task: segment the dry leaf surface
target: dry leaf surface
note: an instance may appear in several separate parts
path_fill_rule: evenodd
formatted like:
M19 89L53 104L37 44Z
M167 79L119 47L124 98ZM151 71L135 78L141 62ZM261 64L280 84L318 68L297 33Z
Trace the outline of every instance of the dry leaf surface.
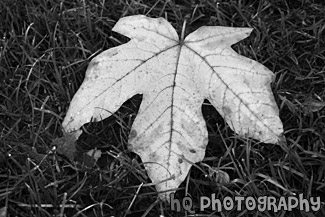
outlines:
M143 99L137 116L130 132L129 139L130 149L138 154L141 158L151 179L156 185L157 191L166 191L177 188L187 175L192 164L203 159L208 141L208 134L202 114L201 107L204 99L208 99L234 131L241 136L250 137L268 143L276 143L283 132L283 127L278 115L278 109L273 96L270 85L274 74L265 67L257 62L237 54L230 46L235 43L245 38L251 33L252 29L211 26L204 26L187 36L184 40L180 40L174 28L163 18L152 19L142 15L137 15L120 19L112 30L132 39L127 43L110 49L95 57L88 66L85 79L79 90L75 95L62 125L67 133L77 130L84 124L92 120L99 121L108 117L119 109L124 102L136 94L143 94ZM170 192L159 194L162 199L168 199Z

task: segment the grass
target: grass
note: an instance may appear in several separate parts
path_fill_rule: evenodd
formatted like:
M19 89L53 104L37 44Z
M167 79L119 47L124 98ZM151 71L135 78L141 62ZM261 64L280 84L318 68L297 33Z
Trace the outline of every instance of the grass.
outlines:
M9 216L179 216L192 216L188 213L171 211L168 205L156 201L157 194L145 172L140 158L126 149L128 134L142 97L138 95L130 100L113 116L101 122L88 124L85 133L79 138L77 148L80 153L95 147L104 153L98 161L89 165L77 164L52 149L52 141L62 136L61 124L74 94L82 83L88 63L98 53L127 41L125 37L110 31L118 19L124 16L142 14L152 17L166 17L180 34L184 19L188 18L187 34L204 25L217 25L255 28L253 35L233 47L236 51L265 65L277 75L272 87L280 110L280 116L285 129L286 146L259 143L255 141L242 139L235 135L208 101L202 108L209 132L209 142L204 161L192 167L190 174L177 192L176 197L182 199L187 191L192 196L194 207L198 207L198 197L215 193L220 198L237 195L257 197L263 195L279 197L302 193L307 197L321 197L323 207L325 200L325 111L323 107L325 98L325 4L320 0L288 1L280 0L244 0L216 1L212 0L178 1L125 0L101 1L69 1L47 0L33 1L5 0L0 2L0 77L0 122L1 126L0 145L0 209ZM282 210L276 213L269 212L247 211L197 212L205 216L325 216L324 208L317 212L306 212L295 209L290 212ZM215 182L213 177L207 176L209 167L216 167L227 173L232 181L222 185Z

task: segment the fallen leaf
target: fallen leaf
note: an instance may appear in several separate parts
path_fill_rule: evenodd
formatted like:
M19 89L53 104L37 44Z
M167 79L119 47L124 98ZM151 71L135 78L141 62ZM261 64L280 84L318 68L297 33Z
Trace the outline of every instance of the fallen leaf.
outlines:
M76 153L77 152L76 147L76 142L82 132L81 130L75 130L77 131L64 132L64 133L63 137L54 139L51 144L53 147L57 147L54 149L60 154L65 156L71 160L72 161L73 161Z
M306 99L303 104L304 108L305 109L303 109L306 114L311 114L309 113L317 112L321 110L325 107L325 102L317 99L312 99L314 98L310 97Z
M101 150L98 150L92 149L88 151L87 154L89 156L95 160L96 161L100 158L102 154Z
M39 153L38 150L37 151L35 147L28 146L30 145L21 144L20 147L28 156L29 157L38 165L43 167L47 167L49 166L49 162L46 154Z
M212 167L210 168L209 169L209 176L213 178L214 178L215 182L221 184L225 184L230 182L230 178L227 172L224 171L216 167Z
M226 184L230 182L230 178L228 173L224 171L217 167L210 166L204 163L202 163L200 164L208 168L208 175L205 175L213 179L214 179L215 182L221 184Z
M91 150L84 152L86 151L79 151L75 152L75 156L74 159L81 167L81 169L87 171L93 168L96 164L99 159L100 157L101 159L102 154L101 150L91 149Z
M73 98L68 111L62 125L66 132L77 130L90 121L99 121L112 115L128 99L137 94L142 94L143 98L140 108L129 135L129 148L140 156L151 179L159 192L166 191L159 194L161 199L168 200L170 195L186 177L193 163L199 162L203 159L208 141L208 133L201 109L204 99L208 99L233 130L241 136L254 138L262 142L276 143L282 138L283 128L282 123L278 116L279 112L272 93L270 85L274 76L272 72L254 60L238 55L230 46L247 37L251 32L252 28L238 28L214 26L203 26L183 39L178 37L177 33L168 21L162 18L150 18L140 15L121 18L112 30L132 39L127 43L110 49L101 53L90 62L83 83Z

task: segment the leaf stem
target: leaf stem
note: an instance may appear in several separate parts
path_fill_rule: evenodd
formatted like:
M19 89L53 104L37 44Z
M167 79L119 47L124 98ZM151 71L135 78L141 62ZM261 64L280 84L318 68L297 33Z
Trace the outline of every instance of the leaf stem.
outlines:
M185 31L187 19L185 19L183 23L181 35L181 40L179 41L183 42L184 38Z

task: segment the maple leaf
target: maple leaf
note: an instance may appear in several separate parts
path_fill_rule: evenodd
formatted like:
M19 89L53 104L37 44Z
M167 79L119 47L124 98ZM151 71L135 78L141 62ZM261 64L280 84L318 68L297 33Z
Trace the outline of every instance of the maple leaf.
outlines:
M189 171L192 164L198 162L203 159L208 141L208 133L201 109L204 99L208 99L234 131L241 136L250 137L268 143L275 143L279 141L283 132L283 126L278 116L279 112L270 87L273 77L273 73L261 64L238 54L229 46L245 38L251 33L252 29L212 26L204 26L189 35L185 39L179 38L174 28L164 18L150 18L140 15L121 18L112 30L132 39L127 43L110 49L95 57L89 64L84 81L72 100L68 111L62 125L66 132L77 130L84 124L92 120L99 121L110 116L128 99L137 94L143 94L143 99L137 116L132 126L129 137L129 148L140 156L151 179L159 192L170 191L166 193L159 193L162 199L168 200L171 189L175 190L185 178Z

